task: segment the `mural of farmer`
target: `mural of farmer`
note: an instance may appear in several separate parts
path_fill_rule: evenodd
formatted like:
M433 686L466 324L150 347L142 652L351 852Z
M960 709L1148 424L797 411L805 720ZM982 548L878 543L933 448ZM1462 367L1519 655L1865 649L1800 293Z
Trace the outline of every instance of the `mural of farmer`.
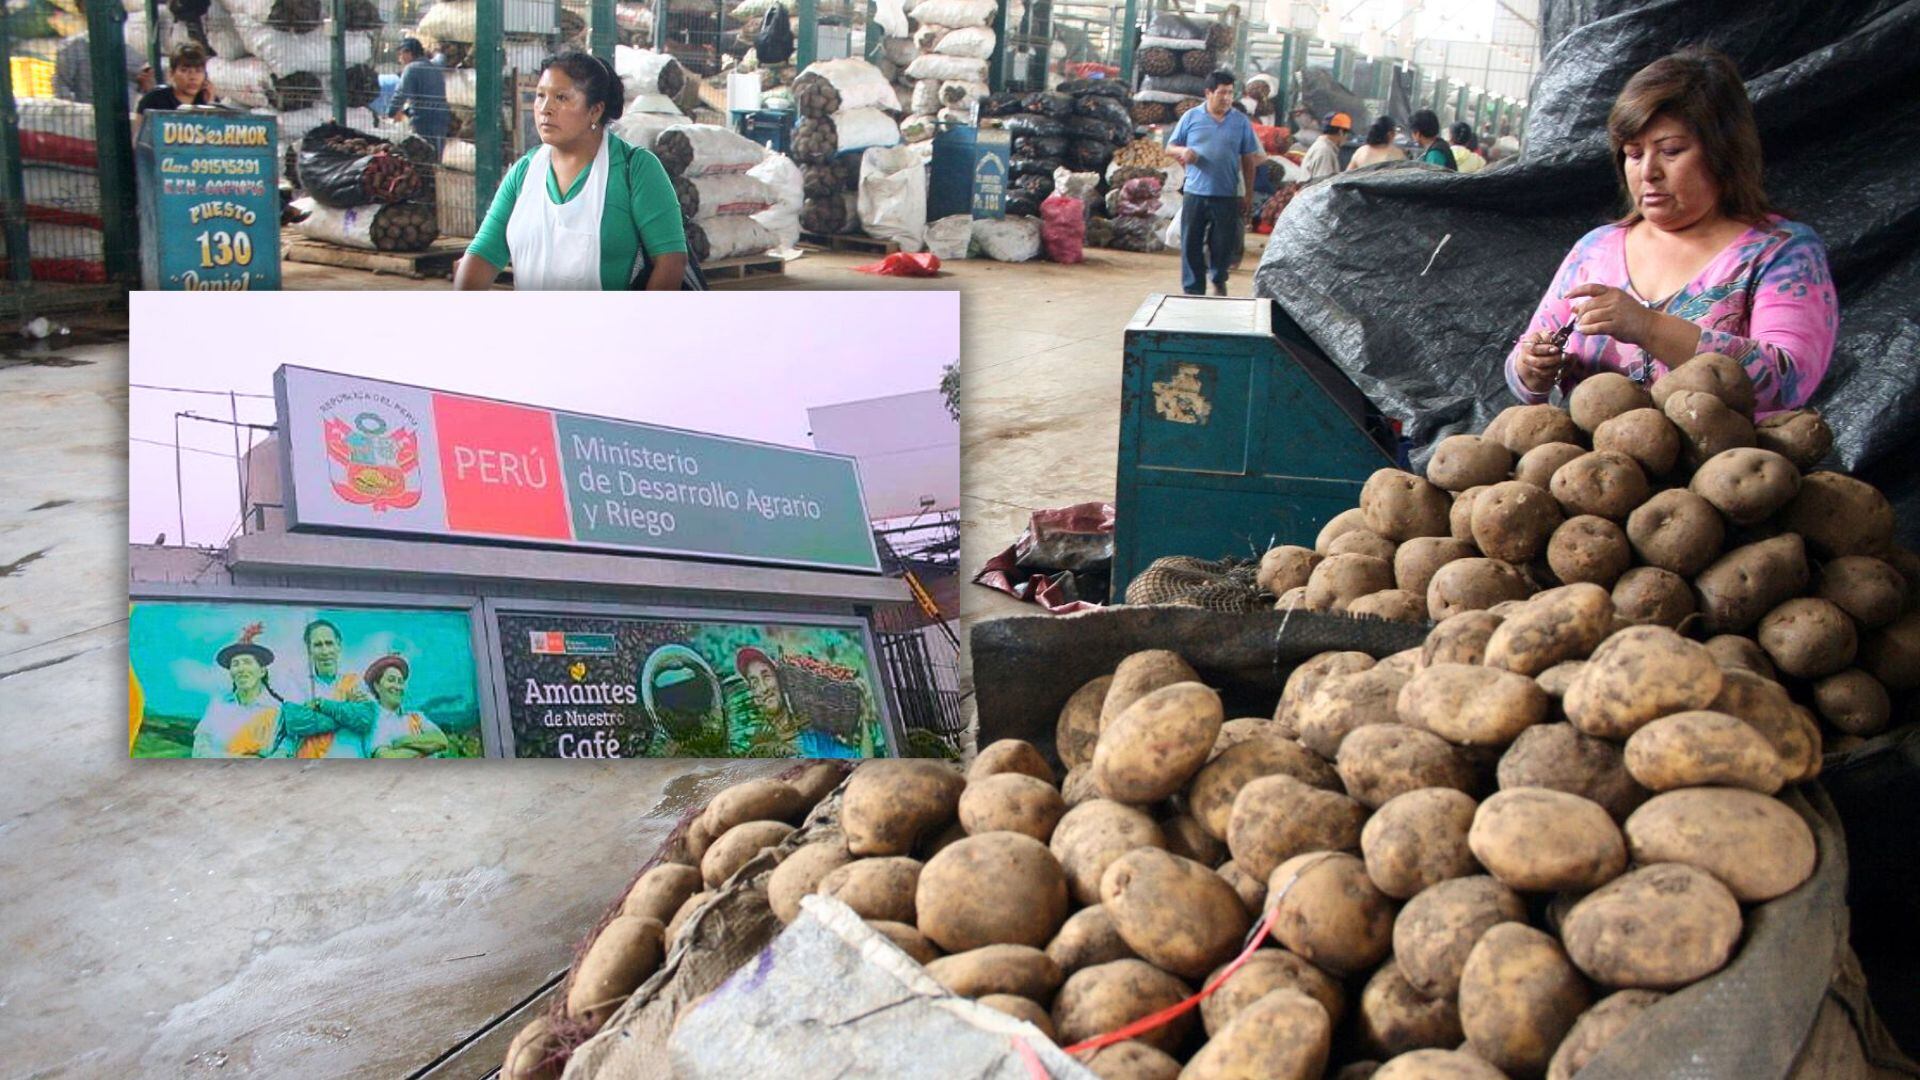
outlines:
M291 756L299 758L363 758L368 756L368 736L376 721L376 706L359 673L340 671L344 645L338 626L325 618L307 622L303 634L309 666L309 692L305 703L289 703L283 710L282 721L286 735L295 741ZM337 707L321 710L321 703Z
M365 684L372 687L377 703L377 716L367 740L370 756L376 758L420 758L444 754L449 749L449 740L442 730L419 712L406 710L404 700L411 667L400 655L389 654L374 661L365 672ZM322 708L340 708L332 702Z
M748 646L737 650L734 661L736 670L749 686L757 712L767 726L776 730L797 729L797 749L799 756L811 758L836 758L859 757L859 751L831 732L812 725L807 718L798 718L794 714L789 697L782 682L779 668L771 656L759 648Z
M268 669L274 661L273 652L255 641L265 627L257 621L244 628L236 641L219 650L214 660L229 673L230 691L210 701L194 731L192 756L198 758L267 757L279 740L282 699L270 688Z

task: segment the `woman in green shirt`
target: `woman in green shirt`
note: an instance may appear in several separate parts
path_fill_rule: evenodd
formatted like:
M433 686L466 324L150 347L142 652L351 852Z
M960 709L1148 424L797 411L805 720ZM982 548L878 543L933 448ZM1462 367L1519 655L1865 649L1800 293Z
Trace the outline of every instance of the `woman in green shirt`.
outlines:
M541 145L510 168L454 276L456 290L489 289L503 267L513 266L516 288L548 290L626 290L647 258L652 266L643 286L650 290L678 290L686 269L687 249L679 204L663 166L652 152L631 146L606 129L623 109L622 85L609 65L590 54L569 50L543 62L536 93L535 114Z

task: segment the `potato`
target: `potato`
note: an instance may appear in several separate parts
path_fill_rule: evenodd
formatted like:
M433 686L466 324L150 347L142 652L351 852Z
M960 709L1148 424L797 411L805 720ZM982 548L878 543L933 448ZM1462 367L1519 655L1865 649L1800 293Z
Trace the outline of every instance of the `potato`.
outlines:
M1424 600L1433 575L1441 566L1458 559L1474 557L1477 553L1470 543L1447 537L1418 537L1403 543L1396 551L1393 558L1394 582L1399 589L1419 595Z
M1504 620L1484 610L1462 611L1443 620L1430 631L1422 647L1422 668L1440 664L1482 664L1485 648L1493 633Z
M1151 847L1126 853L1110 864L1101 881L1102 902L1121 937L1136 954L1158 967L1188 979L1199 978L1237 954L1252 923L1236 891L1204 864Z
M1817 410L1807 408L1778 413L1756 423L1756 445L1783 455L1802 473L1813 471L1832 449L1834 437L1831 429Z
M830 870L815 888L816 893L832 897L846 904L864 919L914 924L916 889L924 866L920 861L905 857L885 857L858 860Z
M1336 756L1340 742L1354 729L1371 723L1389 723L1395 721L1394 704L1408 678L1399 672L1377 666L1350 674L1330 676L1322 680L1296 713L1295 720L1300 743L1329 761Z
M1194 817L1212 837L1225 840L1234 799L1245 784L1261 776L1286 774L1318 788L1337 790L1340 783L1332 767L1296 741L1275 736L1265 736L1249 740L1224 752L1210 762L1195 776L1188 793L1188 804Z
M1639 626L1620 631L1602 643L1568 689L1562 704L1569 721L1583 733L1603 738L1624 739L1645 724L1666 714L1705 707L1718 694L1722 680L1720 669L1703 647L1664 627Z
M1227 860L1228 854L1223 840L1210 835L1195 818L1187 814L1177 814L1163 818L1160 822L1168 852L1213 868Z
M1328 521L1316 536L1314 550L1322 555L1326 554L1330 544L1341 535L1355 529L1368 528L1367 520L1361 508L1357 506L1340 513Z
M1590 992L1564 950L1551 936L1516 921L1490 927L1474 946L1463 968L1459 990L1459 1011L1469 1050L1499 1069L1518 1075L1537 1075L1544 1072L1557 1045L1591 1003Z
M1283 734L1275 720L1265 717L1238 717L1224 722L1210 755L1209 762L1215 760L1227 750L1251 740L1262 738L1292 738Z
M1314 788L1288 775L1280 774L1257 778L1244 785L1235 799L1230 817L1227 840L1234 861L1243 871L1261 878L1270 878L1276 866L1302 852L1357 849L1368 813L1365 806L1345 794Z
M1293 989L1278 989L1246 1007L1195 1054L1180 1076L1186 1080L1320 1080L1331 1050L1332 1026L1324 1008L1314 999Z
M1297 737L1297 712L1299 707L1313 692L1322 680L1334 674L1349 674L1370 668L1376 664L1375 658L1365 652L1347 651L1321 653L1299 664L1288 674L1274 717L1279 733L1289 738Z
M783 781L768 779L753 779L734 785L716 795L702 814L712 835L718 838L739 825L755 821L776 821L798 826L812 807L805 796L791 785Z
M510 1043L499 1076L500 1080L559 1080L564 1067L566 1048L552 1030L548 1016L543 1014L536 1017L518 1032Z
M1041 950L1026 945L996 944L942 957L925 965L928 974L953 994L975 999L990 994L1014 995L1038 1002L1049 1000L1066 978L1059 965Z
M1678 628L1696 611L1694 594L1685 579L1674 573L1657 567L1645 566L1629 570L1617 580L1611 594L1611 605L1618 618L1628 624Z
M1757 525L1767 520L1793 499L1799 488L1801 474L1785 457L1773 451L1751 447L1742 447L1724 451L1702 464L1689 484L1689 489L1709 502L1731 523L1741 526Z
M1903 576L1885 561L1867 556L1846 556L1828 562L1820 568L1817 596L1835 604L1862 628L1873 629L1891 622L1905 610L1908 584Z
M1507 481L1490 487L1476 498L1471 520L1474 542L1486 556L1512 563L1525 562L1544 552L1552 533L1563 522L1562 512L1550 493L1543 488L1521 481Z
M1696 469L1716 455L1733 448L1754 446L1754 431L1752 422L1714 395L1699 391L1681 390L1668 397L1662 411L1680 432L1683 465Z
M1682 436L1679 428L1659 409L1643 408L1630 411L1602 422L1595 430L1592 442L1595 450L1617 451L1634 458L1648 477L1662 477L1673 471L1680 459L1682 448Z
M1725 539L1725 527L1718 511L1705 499L1691 491L1675 488L1655 494L1628 516L1626 533L1634 553L1647 564L1687 577L1697 574L1716 558Z
M1082 685L1068 700L1061 710L1056 727L1056 750L1064 764L1070 769L1090 763L1100 730L1100 712L1114 676L1108 675L1096 678Z
M1601 372L1589 376L1577 385L1567 399L1570 416L1580 429L1591 434L1605 421L1633 410L1651 407L1653 400L1648 391L1628 376L1615 372Z
M1100 714L1100 728L1103 733L1110 723L1136 702L1155 690L1178 683L1200 681L1198 674L1176 653L1166 650L1146 650L1129 655L1117 666Z
M693 918L717 893L711 890L698 893L688 899L675 914L665 929L665 946L669 951L674 942L678 940Z
M1724 634L1708 639L1704 644L1719 666L1725 671L1741 670L1750 672L1771 680L1776 677L1776 670L1764 651L1751 638L1729 634Z
M1839 672L1852 665L1858 650L1857 633L1853 622L1840 607L1827 600L1816 598L1799 598L1785 602L1761 618L1757 635L1758 642L1781 671L1796 678L1816 679Z
M1820 752L1817 728L1799 714L1803 711L1776 681L1745 671L1722 671L1722 690L1707 707L1709 711L1724 713L1744 720L1765 738L1780 757L1785 778L1790 783L1812 778L1818 772Z
M1306 584L1314 568L1325 556L1311 549L1294 545L1285 545L1270 549L1262 556L1255 581L1263 591L1278 596L1290 589Z
M947 953L962 952L992 944L1023 944L1041 948L1051 941L1066 918L1068 905L1067 878L1060 864L1041 842L1016 833L989 833L960 840L931 858L921 870L914 896L917 928Z
M1513 479L1545 489L1550 489L1551 478L1564 466L1589 452L1582 446L1573 442L1554 442L1541 445L1529 451L1516 462Z
M1370 1074L1371 1080L1505 1080L1505 1074L1470 1052L1433 1049L1423 1049L1404 1055L1386 1063Z
M717 888L764 849L776 846L794 831L792 826L776 821L754 821L735 826L713 843L701 859L701 874L708 888Z
M1609 587L1631 564L1632 554L1626 534L1618 524L1595 515L1582 515L1566 519L1549 538L1546 553L1548 565L1555 577L1565 584L1588 583Z
M1043 1006L1029 998L1008 994L989 994L978 997L978 1003L1034 1025L1050 1041L1055 1039L1056 1035L1051 1017Z
M1512 406L1502 411L1488 427L1484 437L1493 438L1516 455L1523 455L1537 446L1552 442L1579 443L1583 435L1565 411L1549 404Z
M1313 610L1307 607L1307 591L1304 585L1289 589L1277 596L1274 605L1274 610Z
M1396 962L1390 957L1368 981L1361 995L1357 1011L1357 1031L1361 1052L1370 1057L1389 1059L1418 1049L1455 1047L1464 1039L1458 1008L1449 997L1431 998L1421 993L1409 983Z
M1079 1056L1082 1063L1101 1080L1176 1080L1181 1070L1180 1062L1161 1050L1136 1040L1125 1040Z
M1556 664L1535 676L1535 681L1540 687L1555 703L1555 710L1573 679L1587 665L1585 660L1570 660Z
M1383 894L1396 899L1408 899L1443 881L1478 873L1480 868L1468 846L1468 836L1478 804L1466 792L1438 787L1405 792L1385 802L1363 827L1360 842L1368 877Z
M1096 904L1084 908L1069 917L1047 947L1046 953L1065 974L1069 975L1083 968L1137 956L1120 935L1109 911L1104 905Z
M803 767L786 781L801 795L809 811L841 785L850 771L851 762L815 761Z
M1628 770L1641 785L1657 793L1683 787L1715 785L1735 786L1770 794L1782 787L1784 768L1779 756L1765 737L1746 722L1730 715L1700 709L1669 715L1646 724L1627 740L1623 756Z
M1265 897L1265 881L1246 872L1230 859L1217 866L1216 872L1233 887L1250 913L1257 917L1263 912Z
M1814 700L1819 713L1835 728L1847 735L1871 737L1887 729L1891 715L1891 700L1885 687L1870 674L1855 667L1821 679L1814 687Z
M1405 904L1395 921L1393 933L1393 955L1402 975L1416 991L1431 998L1452 999L1458 994L1461 974L1475 945L1487 930L1504 922L1525 922L1526 906L1518 895L1491 876L1476 875L1442 880L1417 894Z
M1900 693L1920 688L1920 612L1911 612L1901 618L1867 635L1859 650L1859 666L1872 675L1891 692Z
M1752 379L1736 359L1723 354L1701 353L1668 371L1654 382L1651 389L1651 399L1655 407L1663 407L1677 393L1688 391L1704 392L1718 399L1733 411L1751 419L1755 409L1755 394Z
M1368 1060L1362 1060L1349 1063L1331 1075L1331 1080L1370 1080L1381 1067L1379 1062Z
M1081 904L1099 903L1099 883L1108 865L1125 852L1144 846L1165 848L1164 835L1158 824L1142 810L1096 797L1073 807L1062 817L1050 841L1050 851L1065 871L1072 897Z
M1595 888L1620 875L1626 868L1627 853L1622 832L1600 804L1570 793L1543 788L1511 788L1492 795L1478 807L1468 838L1472 854L1504 885L1521 892L1579 891Z
M1434 664L1416 675L1397 696L1396 714L1403 724L1433 733L1461 746L1503 746L1513 741L1525 729L1546 719L1550 701L1531 678L1489 667L1460 664Z
M966 774L969 782L976 782L990 776L1012 773L1030 776L1050 786L1058 786L1055 774L1043 755L1032 743L1016 739L1004 739L995 742L980 750Z
M1635 864L1683 863L1711 873L1741 902L1764 902L1792 891L1812 875L1818 855L1812 832L1800 815L1776 798L1737 788L1687 788L1658 795L1635 812L1623 827Z
M1345 554L1357 554L1366 555L1392 563L1398 544L1368 529L1357 529L1345 533L1331 542L1327 553L1329 557Z
M1280 944L1309 962L1339 976L1353 975L1376 966L1390 951L1395 905L1370 882L1361 859L1349 854L1323 850L1298 855L1280 864L1268 878L1268 907L1276 912L1270 932Z
M1552 474L1549 490L1568 516L1590 515L1623 522L1633 510L1647 500L1650 489L1645 474L1635 459L1621 452L1604 450L1587 453L1566 463Z
M1497 772L1500 789L1545 788L1576 795L1600 805L1614 821L1622 821L1652 794L1636 782L1626 768L1620 746L1582 733L1569 723L1554 723L1535 726L1522 733L1500 759Z
M1356 618L1371 618L1404 623L1422 623L1428 620L1424 595L1398 589L1388 589L1368 595L1352 602L1347 609L1347 614Z
M1587 657L1612 630L1613 602L1606 589L1586 583L1565 586L1534 595L1519 611L1502 622L1488 639L1483 662L1487 667L1533 677L1558 663Z
M680 864L662 863L643 873L632 886L623 901L621 914L635 917L652 918L664 925L687 899L702 889L703 880L698 869Z
M1438 442L1426 465L1426 477L1432 484L1449 492L1461 492L1473 487L1498 483L1507 479L1514 467L1515 456L1503 446L1490 439L1468 434L1450 436Z
M1121 960L1085 968L1068 976L1055 999L1052 1014L1060 1042L1069 1045L1124 1027L1133 1021L1183 1001L1192 992L1186 983L1142 960ZM1179 1049L1191 1030L1195 1019L1190 1011L1157 1028L1139 1034L1138 1040L1164 1052Z
M866 920L867 925L883 935L908 955L923 965L931 963L943 954L914 926L902 923L879 920Z
M969 835L998 831L1019 832L1046 843L1067 808L1059 791L1043 780L1021 773L992 774L968 784L959 801L959 822Z
M657 970L664 956L664 927L655 919L621 915L602 928L569 975L565 1002L566 1016L597 1028L603 1025L627 998Z
M1449 536L1453 539L1468 543L1472 543L1471 514L1473 504L1478 495L1491 485L1481 485L1455 494L1449 512Z
M698 867L706 851L717 837L708 827L704 809L692 816L683 835L684 859L676 857L674 861Z
M1373 532L1397 544L1416 537L1447 535L1451 498L1446 491L1418 475L1390 468L1375 471L1363 486L1360 505L1367 527Z
M1434 575L1429 585L1427 601L1430 618L1442 621L1461 612L1488 609L1503 601L1524 598L1531 591L1525 578L1510 564L1497 559L1481 558L1466 558L1446 563Z
M1216 1034L1248 1006L1275 990L1290 989L1309 996L1320 1004L1336 1028L1345 1014L1344 992L1340 983L1317 967L1283 948L1262 948L1257 950L1200 1005L1204 1028L1209 1035ZM1201 985L1211 985L1226 968L1209 974Z
M965 779L951 767L941 762L910 759L880 759L861 763L849 778L841 804L841 825L847 837L849 851L855 856L900 855L910 852L923 835L937 833L955 819Z
M1307 586L1307 604L1310 610L1344 613L1351 601L1394 586L1392 563L1374 556L1350 553L1330 556L1315 568Z
M1144 804L1160 801L1179 791L1206 762L1225 717L1218 693L1197 682L1183 682L1155 689L1105 724L1090 767L1090 780L1104 797L1128 804Z
M1090 766L1082 766L1070 769L1062 784L1062 793L1063 801L1069 810L1086 801L1100 798L1099 793L1092 785L1090 777Z
M1667 996L1658 992L1641 990L1622 990L1608 996L1581 1015L1553 1055L1547 1071L1547 1080L1571 1080L1614 1038L1631 1027L1642 1012Z
M1348 795L1370 808L1377 808L1401 794L1427 788L1449 788L1466 792L1475 784L1475 770L1459 749L1437 735L1401 724L1380 724L1358 728L1342 742L1337 758L1337 770Z
M770 907L783 924L791 924L799 915L801 898L818 890L823 879L852 861L843 837L807 843L791 852L771 874L766 885Z
M1799 534L1789 533L1733 549L1710 564L1694 581L1698 609L1703 617L1703 628L1709 635L1745 631L1777 605L1804 592L1810 582L1805 546Z
M1707 872L1682 863L1658 863L1638 869L1593 892L1574 906L1565 919L1563 935L1569 957L1590 978L1606 987L1669 990L1680 988L1716 972L1729 961L1743 927L1738 903L1728 889Z
M1820 558L1831 559L1852 555L1880 556L1891 548L1895 530L1894 512L1885 496L1874 486L1836 472L1818 471L1806 474L1797 493L1778 519L1783 527L1804 536L1807 546Z

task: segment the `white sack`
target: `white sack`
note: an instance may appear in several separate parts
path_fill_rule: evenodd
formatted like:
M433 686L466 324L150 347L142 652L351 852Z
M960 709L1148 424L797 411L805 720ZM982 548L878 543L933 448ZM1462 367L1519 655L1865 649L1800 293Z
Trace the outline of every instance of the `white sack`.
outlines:
M867 149L862 156L859 185L858 212L869 236L896 242L903 251L920 251L924 245L928 180L924 159L915 147Z
M699 193L699 208L693 218L704 223L711 219L727 216L750 216L770 208L775 201L775 193L765 182L743 173L739 174L718 174L693 178L692 182Z
M941 218L929 224L926 233L928 250L944 262L967 258L972 237L972 220L969 214L957 214Z
M907 77L914 79L931 79L979 83L987 81L989 61L981 59L974 59L930 53L916 58L907 68Z
M671 115L646 112L627 112L610 124L608 130L629 144L651 151L659 134L669 128L686 123L683 117L676 113Z
M985 26L967 26L953 29L940 38L935 48L937 54L982 60L990 59L995 46L996 40L994 30Z
M841 112L858 109L888 109L897 107L897 100L891 83L876 66L860 58L849 57L828 61L816 62L805 69L800 75L814 75L826 79L841 95Z
M738 256L765 253L778 245L778 239L774 233L749 216L727 216L699 222L700 227L706 234L709 244L708 262Z
M762 162L771 153L766 147L724 127L716 125L682 123L669 126L666 130L684 133L692 145L694 158L681 174L687 178L726 173L743 173Z
M340 246L371 251L378 250L371 237L371 229L378 212L384 208L383 203L344 209L321 205L309 197L293 201L292 207L309 215L292 227L305 238L332 243Z
M979 219L972 223L972 239L978 243L986 256L997 261L1008 262L1030 261L1038 256L1042 248L1041 225L1038 219L1024 216L1012 216L1002 219Z
M915 20L923 25L930 24L952 28L986 26L992 23L998 5L992 0L921 0L909 11Z
M799 218L804 200L804 180L801 168L792 158L774 153L746 174L764 183L773 193L774 204L767 209L752 215L753 219L774 234L780 248L789 249L797 246L801 229Z
M885 112L875 107L848 110L844 109L832 117L838 136L838 151L842 153L874 147L887 147L897 145L901 140L898 124Z

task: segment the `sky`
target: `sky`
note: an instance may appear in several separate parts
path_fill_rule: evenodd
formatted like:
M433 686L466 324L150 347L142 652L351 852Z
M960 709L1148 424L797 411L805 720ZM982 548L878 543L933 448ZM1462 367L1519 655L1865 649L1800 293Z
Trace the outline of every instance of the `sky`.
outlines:
M228 420L233 390L242 423L273 424L272 374L281 364L294 364L491 398L809 448L808 408L931 389L960 351L959 295L952 292L463 293L405 292L211 294L134 292L131 298L129 429L130 543L180 542L180 510L190 544L217 547L238 529L239 499L231 425L179 420L181 500L176 500L174 437L176 411ZM241 432L242 446L265 437L266 432Z

